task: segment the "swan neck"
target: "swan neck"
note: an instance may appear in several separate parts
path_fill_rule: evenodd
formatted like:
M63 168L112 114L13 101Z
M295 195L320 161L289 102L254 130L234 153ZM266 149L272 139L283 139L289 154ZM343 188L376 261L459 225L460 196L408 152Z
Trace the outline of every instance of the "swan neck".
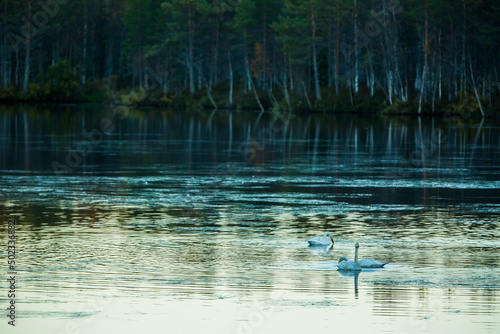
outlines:
M355 257L354 261L357 265L358 263L358 249L356 246L355 251Z

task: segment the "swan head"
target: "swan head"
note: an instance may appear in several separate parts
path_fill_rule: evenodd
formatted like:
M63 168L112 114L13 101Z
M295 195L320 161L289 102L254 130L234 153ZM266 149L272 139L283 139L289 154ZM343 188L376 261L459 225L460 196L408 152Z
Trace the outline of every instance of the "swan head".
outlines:
M324 237L326 237L330 239L333 244L334 242L334 236L332 232L325 232L324 235Z
M355 248L359 248L359 243L357 242L356 241Z

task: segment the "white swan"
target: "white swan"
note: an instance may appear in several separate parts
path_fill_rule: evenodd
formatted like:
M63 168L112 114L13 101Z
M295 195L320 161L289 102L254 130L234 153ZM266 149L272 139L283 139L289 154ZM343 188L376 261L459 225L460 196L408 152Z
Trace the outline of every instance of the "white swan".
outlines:
M361 267L358 260L358 253L359 243L355 243L355 260L353 261L348 260L348 258L344 256L342 256L339 260L338 266L338 270L347 271L361 271Z
M382 262L371 259L364 259L357 261L361 268L381 268L385 266L389 262ZM347 262L354 262L349 260L346 256L342 256L339 260L338 264L340 269L340 263ZM357 249L360 245L356 244L357 246L355 252L357 256Z
M334 242L333 232L325 232L323 236L324 237L315 237L311 239L308 242L310 247L311 246L329 246L333 244Z

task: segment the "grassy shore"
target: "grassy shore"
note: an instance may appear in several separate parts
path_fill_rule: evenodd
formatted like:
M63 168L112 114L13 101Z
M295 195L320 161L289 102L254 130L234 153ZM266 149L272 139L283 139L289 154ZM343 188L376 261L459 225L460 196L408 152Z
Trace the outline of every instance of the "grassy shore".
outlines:
M172 94L164 93L162 89L128 88L111 89L108 83L103 81L93 81L88 83L83 87L74 80L47 80L40 83L31 83L26 91L22 91L13 86L0 90L0 102L5 103L112 103L120 105L136 107L157 107L182 110L188 109L193 110L214 109L216 104L218 109L244 110L259 110L260 106L253 92L244 93L242 87L235 87L231 104L227 86L214 87L210 93L211 99L206 89L199 90L192 95L187 93ZM395 101L389 103L384 93L376 92L372 97L368 89L361 89L357 95L347 89L343 89L336 93L334 88L322 88L322 101L315 101L313 97L295 93L290 95L289 101L286 100L283 93L258 90L257 95L260 103L265 110L272 110L291 111L297 113L361 113L393 115L418 115L418 94L414 92L409 94L410 98L406 101ZM498 96L490 102L486 97L479 96L479 101L473 92L469 92L452 101L431 102L423 103L420 115L428 115L435 116L445 114L457 114L464 118L473 117L482 117L481 106L485 117L500 117L500 100Z

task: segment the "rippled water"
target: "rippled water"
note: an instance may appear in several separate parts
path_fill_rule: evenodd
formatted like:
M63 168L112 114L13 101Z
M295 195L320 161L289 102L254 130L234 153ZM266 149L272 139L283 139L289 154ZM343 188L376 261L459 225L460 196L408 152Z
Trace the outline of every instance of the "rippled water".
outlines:
M0 240L6 245L6 220L17 218L18 276L18 326L12 330L3 319L0 328L19 333L135 333L283 333L315 332L382 333L497 333L500 329L500 127L495 123L436 119L408 119L331 116L295 116L233 112L197 113L95 108L36 108L3 108L0 117L0 207L3 223L0 228ZM346 275L335 270L335 263L342 254L353 258L355 241L360 242L360 256L391 262L382 270L364 270L358 275ZM335 233L335 245L332 251L307 247L307 240L328 230ZM0 304L8 305L6 285L1 284ZM4 245L1 258L7 259ZM69 154L77 152L81 161Z

